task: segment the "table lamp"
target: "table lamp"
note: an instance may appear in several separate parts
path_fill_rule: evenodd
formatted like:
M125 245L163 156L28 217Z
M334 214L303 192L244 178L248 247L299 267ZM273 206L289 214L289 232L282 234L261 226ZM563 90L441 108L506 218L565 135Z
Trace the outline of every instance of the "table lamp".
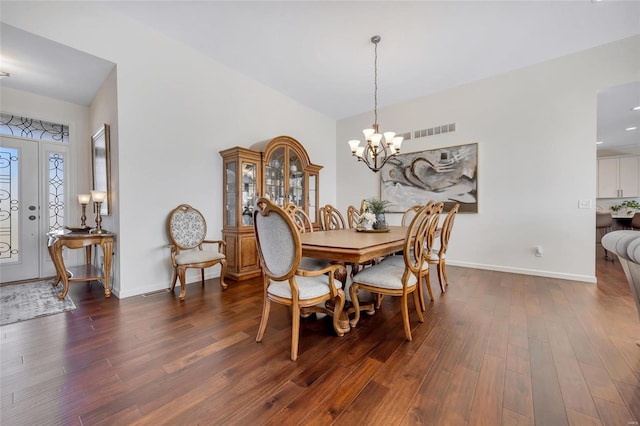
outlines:
M90 228L86 225L86 207L87 205L90 201L91 195L89 194L78 194L78 200L82 208L81 223L80 227L84 229Z
M106 231L101 228L102 217L101 219L101 203L105 200L106 196L106 192L93 190L91 192L91 197L94 202L94 206L96 213L95 222L97 227L90 231L91 233L98 234L106 233Z

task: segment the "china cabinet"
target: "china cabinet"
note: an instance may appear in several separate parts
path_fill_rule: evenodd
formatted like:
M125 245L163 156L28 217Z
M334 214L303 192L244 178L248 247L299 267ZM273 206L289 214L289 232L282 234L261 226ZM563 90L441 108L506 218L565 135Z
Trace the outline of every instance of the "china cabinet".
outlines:
M259 264L253 227L253 205L261 192L259 188L261 181L261 153L240 147L236 147L219 152L223 159L223 239L226 243L227 270L225 278L230 278L238 280L259 276L261 272Z
M227 268L226 278L241 280L260 275L260 270L253 228L253 209L256 198L263 196L267 197L283 208L290 201L305 211L313 223L314 228L318 229L320 224L318 211L319 195L319 173L322 166L312 164L304 147L294 138L287 136L280 136L273 139L254 144L250 149L235 147L220 152L223 159L223 238L226 242Z

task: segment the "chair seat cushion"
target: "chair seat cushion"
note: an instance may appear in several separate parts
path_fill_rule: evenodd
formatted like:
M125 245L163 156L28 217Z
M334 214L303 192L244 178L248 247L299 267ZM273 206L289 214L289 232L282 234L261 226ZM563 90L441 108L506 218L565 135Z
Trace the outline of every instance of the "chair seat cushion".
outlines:
M402 277L405 269L404 260L401 266L394 263L397 261L388 261L385 258L381 263L365 268L353 277L353 281L359 283L371 286L388 289L396 289L400 290L403 288ZM414 274L410 274L407 285L410 287L416 284L416 278Z
M312 299L330 294L329 280L328 276L324 275L313 277L305 277L296 275L295 278L299 291L299 300L305 300ZM288 281L277 281L271 280L267 292L272 295L290 299L292 298L291 288ZM341 288L342 284L339 280L334 280L336 288Z
M186 251L182 252L175 257L176 264L180 265L209 262L217 260L224 259L225 255L217 251L209 250L194 250L190 251Z
M396 266L404 268L405 264L404 260L404 256L403 254L399 255L397 254L394 256L389 256L384 259L381 263L387 263ZM429 269L429 265L427 262L423 262L422 269L423 270L425 270ZM414 261L415 263L415 259L413 255L413 253L411 257L413 263ZM437 260L437 255L436 258Z
M306 257L302 257L298 267L300 269L312 271L319 270L327 267L331 264L329 261L321 259Z

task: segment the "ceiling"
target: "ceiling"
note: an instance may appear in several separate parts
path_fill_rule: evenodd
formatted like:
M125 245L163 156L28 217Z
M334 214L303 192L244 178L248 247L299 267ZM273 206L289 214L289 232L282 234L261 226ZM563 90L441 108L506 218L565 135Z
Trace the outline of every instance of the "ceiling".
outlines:
M191 1L145 1L105 2L104 5L187 45L223 64L335 119L340 119L373 110L373 46L370 37L378 34L383 38L378 47L378 107L390 105L614 41L640 33L640 1L581 1L409 1L370 2L366 1L253 1ZM115 64L2 24L0 38L3 70L12 73L11 77L1 79L0 84L88 106L102 82ZM598 138L606 142L603 146L640 145L640 130L630 144L630 132L619 134L614 124L633 100L640 102L640 90L636 83L631 94L621 90L603 94L602 99L608 106L599 109L599 117L607 117L607 126L599 127ZM638 123L640 111L624 116ZM626 105L616 107L617 98ZM187 64L175 64L187 68Z

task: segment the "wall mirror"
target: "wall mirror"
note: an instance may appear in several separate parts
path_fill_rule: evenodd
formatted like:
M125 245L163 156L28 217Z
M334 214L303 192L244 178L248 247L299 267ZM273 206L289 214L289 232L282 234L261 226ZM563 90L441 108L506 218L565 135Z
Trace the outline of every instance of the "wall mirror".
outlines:
M111 215L110 167L109 128L109 124L104 124L93 135L91 139L92 151L92 163L93 185L93 190L103 191L107 194L105 200L101 206L101 215Z

